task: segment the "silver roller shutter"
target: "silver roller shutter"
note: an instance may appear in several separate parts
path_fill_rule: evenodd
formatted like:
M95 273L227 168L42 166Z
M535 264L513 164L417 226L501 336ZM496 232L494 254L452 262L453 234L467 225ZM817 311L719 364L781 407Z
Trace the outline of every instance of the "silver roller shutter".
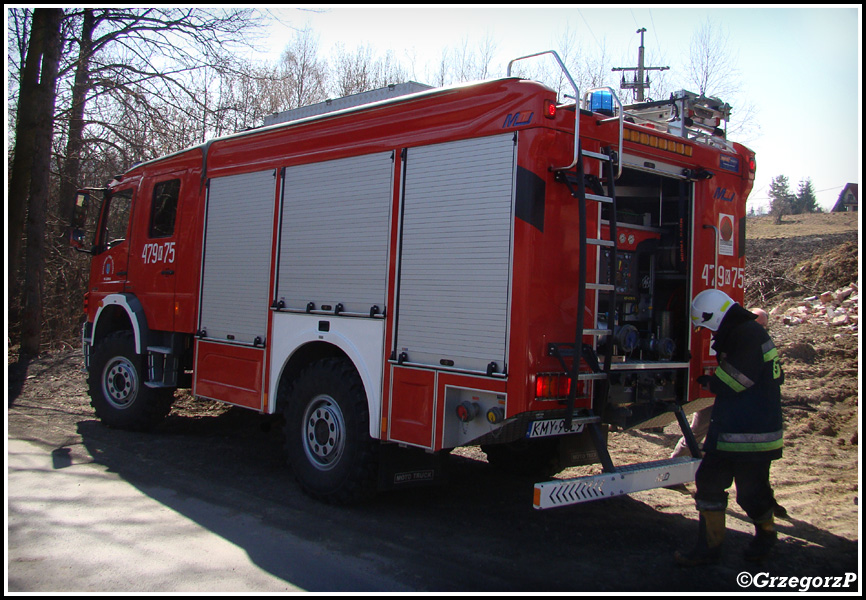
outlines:
M277 174L272 170L215 178L209 180L201 292L200 329L206 331L206 338L252 345L257 337L264 343L266 336L269 299L270 263Z
M496 363L496 372L503 372L506 360L512 225L515 148L514 134L508 134L408 149L407 155L402 223L402 235L396 351L409 362L486 372L490 363Z
M284 186L279 261L277 298L289 310L305 310L309 302L317 309L335 310L340 303L344 313L361 315L370 314L372 306L378 307L379 314L384 311L387 285L387 268L393 176L393 154L386 152L291 167L286 169Z

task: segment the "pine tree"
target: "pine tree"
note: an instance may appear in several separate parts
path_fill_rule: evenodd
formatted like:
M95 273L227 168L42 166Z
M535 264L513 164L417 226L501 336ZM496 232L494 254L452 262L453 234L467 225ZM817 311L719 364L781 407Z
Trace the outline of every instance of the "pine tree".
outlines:
M812 183L809 177L799 182L796 198L796 209L795 214L822 212L816 198Z
M784 175L780 175L773 178L770 185L768 195L771 201L770 208L770 213L775 216L775 224L780 224L783 215L794 213L794 204L796 197L790 192L788 177Z

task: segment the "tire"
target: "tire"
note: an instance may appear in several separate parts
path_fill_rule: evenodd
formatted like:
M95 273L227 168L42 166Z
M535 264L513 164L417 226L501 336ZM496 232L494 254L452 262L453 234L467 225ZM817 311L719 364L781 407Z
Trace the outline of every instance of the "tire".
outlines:
M369 436L369 412L361 378L349 360L330 358L313 363L301 373L290 388L284 409L287 458L296 479L304 492L319 500L334 504L355 504L375 495L377 478L377 443Z
M139 431L149 430L162 421L170 411L174 398L172 388L150 388L144 385L146 374L146 357L135 353L133 332L126 330L112 333L94 348L89 370L88 381L91 404L100 420L107 426L128 430Z

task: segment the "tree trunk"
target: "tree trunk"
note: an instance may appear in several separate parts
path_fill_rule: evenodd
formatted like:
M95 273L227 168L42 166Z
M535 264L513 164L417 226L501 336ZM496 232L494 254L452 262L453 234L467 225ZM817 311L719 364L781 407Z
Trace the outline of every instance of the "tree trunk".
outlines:
M9 233L8 246L8 274L7 287L10 300L10 308L13 308L20 292L17 280L20 262L25 217L31 176L35 139L35 131L38 119L35 109L35 98L37 94L46 28L47 11L40 9L34 13L25 62L21 72L13 159L9 178L7 228Z
M85 8L79 48L79 53L72 92L70 116L65 157L61 167L58 204L59 204L59 220L60 234L64 235L71 221L75 193L79 186L79 179L84 126L84 112L87 96L90 89L90 62L93 42L92 38L96 23L93 9Z
M57 77L61 51L61 38L60 31L63 9L36 9L34 16L41 11L46 11L40 80L33 105L36 122L26 224L26 264L22 319L20 356L25 357L38 355L40 347L42 323L43 281L46 241L45 236L49 188L50 165Z

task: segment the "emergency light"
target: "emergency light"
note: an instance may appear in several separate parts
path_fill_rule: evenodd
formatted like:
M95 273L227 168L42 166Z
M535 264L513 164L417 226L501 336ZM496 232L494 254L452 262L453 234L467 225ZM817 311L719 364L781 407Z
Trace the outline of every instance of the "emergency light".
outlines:
M593 112L604 114L608 116L613 116L613 99L611 93L607 91L597 91L590 94L590 110Z

